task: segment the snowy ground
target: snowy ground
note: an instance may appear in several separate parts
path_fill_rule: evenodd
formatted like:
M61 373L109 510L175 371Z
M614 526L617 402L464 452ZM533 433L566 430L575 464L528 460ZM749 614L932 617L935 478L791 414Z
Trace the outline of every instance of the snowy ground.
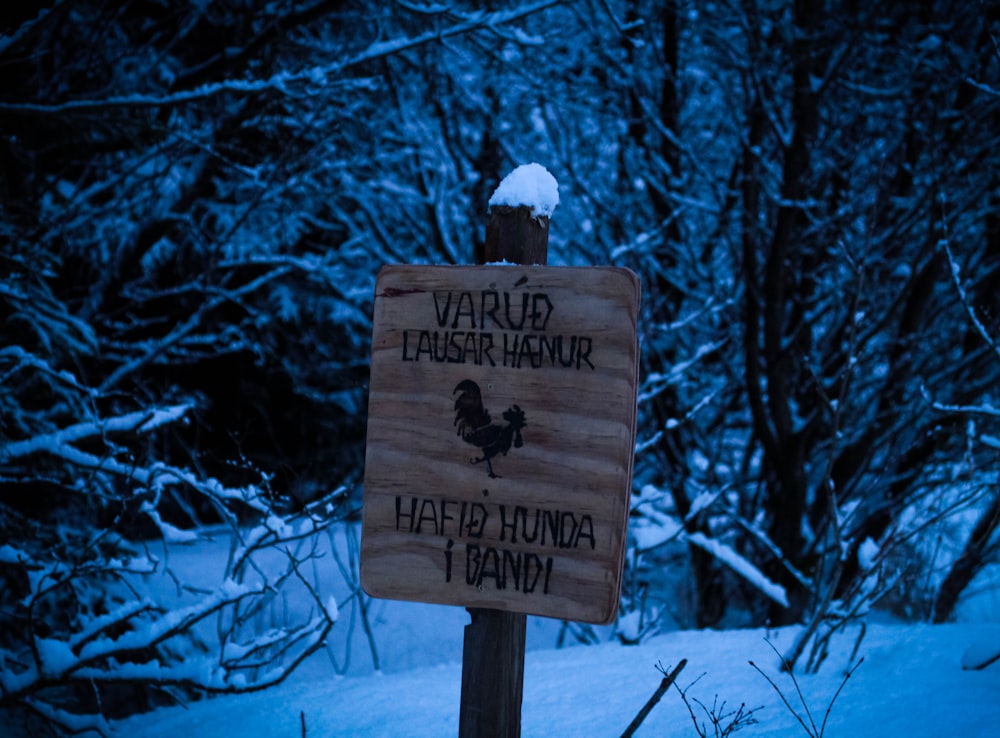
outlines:
M379 672L374 671L371 650L358 624L356 602L345 599L351 584L327 575L322 585L339 591L340 618L328 652L317 654L284 685L258 694L210 700L134 718L121 725L123 735L149 738L188 737L292 738L301 736L304 720L307 736L456 736L458 731L463 629L469 617L463 608L374 600L369 613L378 653ZM744 702L758 722L741 732L748 736L806 735L773 688L748 662L752 660L778 684L809 725L789 676L779 673L778 659L767 641L783 652L791 644L795 631L673 632L633 646L619 645L608 628L599 631L606 644L555 649L560 622L532 616L529 620L522 717L522 736L619 736L662 680L656 664L669 667L686 658L688 663L678 681L691 697L710 707L717 698L732 710ZM870 623L858 653L865 660L843 689L829 717L826 736L1000 736L1000 662L980 671L963 671L962 656L969 648L991 648L1000 643L996 588L989 588L962 609L966 623L944 626ZM841 684L856 639L854 633L839 637L818 676L797 676L817 727L821 726L829 701ZM639 736L697 736L691 718L679 695L672 689L643 723ZM220 552L203 546L174 553L173 568L213 576L204 557L220 559ZM340 530L335 538L342 562L351 559L349 539ZM328 557L319 572L332 572Z
M379 667L360 623L357 602L334 560L340 558L350 579L353 533L341 529L335 536L337 558L328 547L316 566L317 585L336 594L340 616L327 649L314 655L282 685L259 693L206 700L135 717L116 725L121 735L139 738L223 738L296 738L306 736L457 736L463 628L469 617L463 608L374 600L368 611ZM807 735L773 688L748 662L753 661L776 683L809 725L790 678L778 670L778 658L767 642L786 652L796 631L680 631L657 636L637 646L619 645L609 628L599 630L603 645L555 648L561 622L532 616L529 620L522 717L522 736L619 736L660 683L657 663L669 668L685 658L688 663L678 681L689 697L711 707L717 699L727 713L745 703L757 722L740 733L747 736ZM825 736L1000 736L1000 662L978 671L962 670L963 655L995 650L1000 644L996 587L989 586L959 611L964 623L941 626L870 622L857 654L865 660L844 687L829 717ZM828 704L842 682L858 633L839 635L819 675L796 675L817 728L822 725ZM222 580L227 547L223 536L170 551L170 568L190 584L210 588ZM691 718L678 693L672 689L646 719L638 736L697 736ZM305 603L292 594L281 602L277 618L293 618ZM161 595L174 584L165 576ZM0 737L9 734L0 717ZM709 723L707 736L717 735Z
M710 707L717 696L730 710L745 702L758 722L741 733L750 736L806 735L770 684L746 662L753 659L777 684L808 723L789 677L778 673L777 660L764 638L781 648L791 643L792 631L676 632L630 647L613 644L529 652L526 659L522 724L522 736L619 736L661 681L654 665L670 666L685 657L689 662L678 681L684 688L705 674L687 693ZM321 660L314 660L285 684L265 693L206 701L131 719L122 726L124 735L149 738L185 736L293 737L302 735L302 721L309 736L453 736L457 734L461 668L456 662L379 675L337 678ZM826 736L993 736L1000 728L1000 662L980 671L962 671L961 656L975 642L1000 642L1000 624L935 626L871 625L859 652L866 659L845 686L828 718ZM817 727L823 723L827 705L840 683L852 642L843 637L818 675L797 677ZM677 693L671 690L649 715L638 736L696 736L691 718ZM444 621L411 619L410 626L431 648L440 636L450 642L454 623L450 617Z

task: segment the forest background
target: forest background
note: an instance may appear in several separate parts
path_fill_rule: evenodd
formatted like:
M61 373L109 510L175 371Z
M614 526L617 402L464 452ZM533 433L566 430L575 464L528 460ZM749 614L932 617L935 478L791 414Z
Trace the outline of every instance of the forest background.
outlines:
M0 707L71 729L201 690L236 691L275 682L326 639L339 607L310 578L311 540L359 515L362 498L368 343L374 275L384 263L470 263L482 247L487 200L504 173L536 160L557 177L560 199L550 231L550 264L628 266L643 280L642 367L633 505L618 637L631 642L667 628L804 623L790 661L817 666L830 633L877 605L903 618L942 622L997 561L1000 514L1000 5L994 2L516 0L479 3L191 0L187 2L69 0L5 7L0 30ZM170 569L165 550L223 526L234 534L227 579L184 606L143 593L142 577ZM309 620L263 631L254 624L291 582L306 588L317 604ZM265 549L287 558L282 575L248 576ZM217 622L221 651L200 645L195 626ZM587 626L567 623L566 636L589 643L599 636Z

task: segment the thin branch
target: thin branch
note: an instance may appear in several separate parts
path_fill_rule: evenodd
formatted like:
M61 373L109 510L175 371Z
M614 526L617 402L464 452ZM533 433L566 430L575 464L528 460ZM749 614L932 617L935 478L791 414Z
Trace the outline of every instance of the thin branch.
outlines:
M921 385L920 390L923 397L928 404L934 409L942 412L963 414L970 415L981 415L987 417L1000 419L1000 409L989 405L978 405L974 406L945 404L934 400L929 392L924 385Z
M957 292L963 308L979 335L998 357L1000 357L1000 346L997 342L989 333L976 314L962 283L960 269L952 251L948 234L946 213L942 213L942 220L943 235L937 244L945 251L949 264L949 273L952 282ZM942 211L945 205L942 201Z
M178 106L224 94L246 96L268 91L290 96L292 87L301 86L307 95L310 88L323 89L329 82L351 68L370 61L393 55L450 37L463 35L482 29L495 31L497 26L505 25L559 4L564 0L541 0L512 10L456 16L459 20L448 28L374 43L361 52L343 61L311 67L293 72L283 71L261 80L226 80L204 84L194 89L165 95L136 94L95 99L74 100L51 104L39 103L0 102L0 113L53 114L70 112L101 111L113 108L161 108ZM357 87L371 85L370 80L340 80L341 84Z
M635 29L640 28L644 25L644 21L638 20L627 22L622 22L617 16L607 0L601 0L601 3L608 17L619 34L634 48L640 48L643 44L629 35L629 32Z
M55 432L36 436L32 438L0 446L0 460L7 462L67 444L96 436L103 436L108 433L148 432L160 426L183 417L191 407L190 403L165 407L158 410L143 410L112 418L77 423Z
M681 659L678 665L668 674L663 668L658 665L658 669L664 676L659 686L653 694L647 701L633 720L622 734L622 738L630 738L640 726L645 719L676 679L687 663L687 659Z
M224 291L204 303L190 316L167 335L153 343L142 355L122 364L106 378L99 388L101 392L108 392L127 376L146 365L197 328L206 314L228 302L233 302L291 271L291 267L279 267L231 291Z
M838 688L831 699L827 707L820 729L819 736L823 735L834 704L845 686L848 680L861 665L865 659L862 656L845 674Z
M773 688L787 709L796 719L808 735L812 736L816 735L815 730L811 731L798 713L791 705L781 689L777 685L765 672L752 661L748 661L749 665L755 669Z

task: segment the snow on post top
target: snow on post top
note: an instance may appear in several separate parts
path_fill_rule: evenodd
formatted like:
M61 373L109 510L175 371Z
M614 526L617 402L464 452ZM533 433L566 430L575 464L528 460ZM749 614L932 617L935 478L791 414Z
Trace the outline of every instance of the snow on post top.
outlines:
M542 166L535 162L519 166L503 179L489 200L489 206L508 206L513 207L526 206L531 208L533 217L541 216L550 217L559 201L557 180Z

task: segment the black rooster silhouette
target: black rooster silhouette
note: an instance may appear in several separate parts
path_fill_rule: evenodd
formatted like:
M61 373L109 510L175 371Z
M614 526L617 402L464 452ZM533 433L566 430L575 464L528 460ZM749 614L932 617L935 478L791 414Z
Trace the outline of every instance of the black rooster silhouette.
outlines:
M474 381L467 379L460 382L453 390L453 394L461 392L454 405L456 415L454 423L457 427L457 433L468 443L478 447L482 450L482 456L469 461L474 464L486 461L489 478L497 478L490 460L498 454L506 455L512 446L519 449L523 444L521 430L526 424L524 412L515 404L503 413L504 424L492 423L489 412L483 406L480 388Z

